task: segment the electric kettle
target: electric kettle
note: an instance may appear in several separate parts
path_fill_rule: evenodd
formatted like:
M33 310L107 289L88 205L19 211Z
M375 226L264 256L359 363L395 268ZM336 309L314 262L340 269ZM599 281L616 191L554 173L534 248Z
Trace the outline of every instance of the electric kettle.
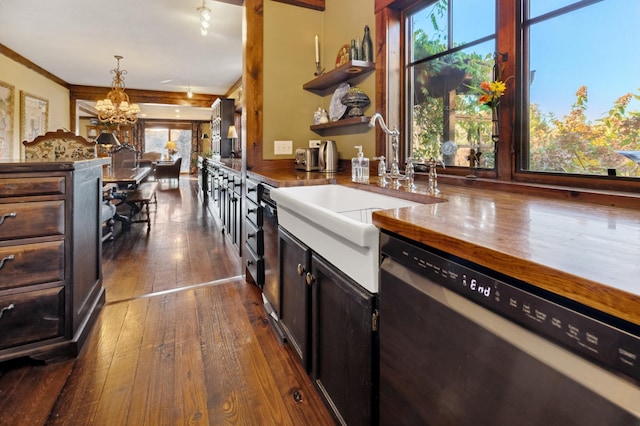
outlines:
M320 148L318 156L319 170L328 173L334 173L338 171L338 154L337 147L335 141L331 140L327 140L322 142Z

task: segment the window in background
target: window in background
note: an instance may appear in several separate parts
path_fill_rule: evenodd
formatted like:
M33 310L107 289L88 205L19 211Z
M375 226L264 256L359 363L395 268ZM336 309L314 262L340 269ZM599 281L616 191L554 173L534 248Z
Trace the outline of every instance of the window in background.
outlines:
M478 167L494 169L494 146L491 136L491 109L478 103L480 82L492 79L495 53L495 2L471 0L437 0L407 13L406 26L408 44L407 51L408 129L407 140L411 157L417 161L442 157L447 166L468 166L470 149L480 152Z
M524 27L525 65L524 82L526 88L523 113L527 126L523 130L520 165L523 171L606 176L609 169L615 169L617 176L638 177L640 173L638 164L615 152L619 150L640 150L640 56L635 45L640 38L640 3L636 0L607 0L599 2L567 0L530 0L525 12Z
M153 151L162 153L163 157L167 154L166 144L170 140L176 142L178 151L174 158L182 157L181 172L189 173L191 150L191 130L184 129L166 128L155 127L153 128L145 128L145 152L149 152Z

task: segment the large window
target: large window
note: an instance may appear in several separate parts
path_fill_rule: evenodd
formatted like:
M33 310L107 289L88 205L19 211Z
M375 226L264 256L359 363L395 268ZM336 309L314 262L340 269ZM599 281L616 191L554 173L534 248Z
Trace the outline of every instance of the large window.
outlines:
M638 164L621 155L619 151L640 150L640 106L638 100L640 84L640 57L637 53L637 42L640 38L640 3L636 0L573 1L565 0L529 0L529 8L525 7L523 32L526 50L523 62L528 72L524 75L525 93L525 124L521 156L521 169L536 172L550 172L604 176L615 171L617 176L640 176Z
M408 102L411 142L411 156L417 160L442 157L448 166L463 166L468 164L468 158L472 150L479 160L479 167L494 168L494 144L492 138L492 110L478 102L478 91L482 81L491 81L494 70L495 34L495 3L487 1L467 0L440 0L420 7L409 13L407 21L407 38L409 45L406 54L408 59L407 79L411 93L407 98Z
M168 141L172 141L176 142L178 152L175 156L183 158L181 168L181 172L189 172L190 162L188 160L191 156L191 129L171 128L160 126L158 127L149 127L145 128L145 152L159 152L167 156L167 151L166 146Z
M565 183L562 179L571 179L571 183L588 182L621 180L627 189L640 174L640 166L625 154L640 150L640 55L636 54L640 31L640 0L431 0L412 2L412 6L404 11L405 121L407 125L406 152L417 160L440 156L455 174L456 167L468 167L470 150L481 153L478 164L488 175L503 174L500 178ZM481 98L483 83L497 80L506 82L505 97L491 106Z

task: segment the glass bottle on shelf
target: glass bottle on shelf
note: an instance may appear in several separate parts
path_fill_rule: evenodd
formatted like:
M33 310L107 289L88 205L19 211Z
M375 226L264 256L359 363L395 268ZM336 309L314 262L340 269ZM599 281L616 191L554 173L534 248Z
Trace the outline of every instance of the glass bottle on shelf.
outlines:
M362 54L360 59L367 62L373 62L373 47L371 38L370 33L369 25L365 25L364 30L364 34L362 42L361 50Z

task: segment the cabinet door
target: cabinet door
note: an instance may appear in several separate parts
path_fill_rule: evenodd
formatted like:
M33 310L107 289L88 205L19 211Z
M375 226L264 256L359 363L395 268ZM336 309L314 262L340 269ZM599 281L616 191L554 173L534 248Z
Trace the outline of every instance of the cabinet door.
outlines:
M373 331L374 315L377 315L375 296L359 286L352 280L316 254L312 253L312 325L312 342L313 354L312 377L320 393L341 423L352 425L366 425L375 424L376 415L373 411L374 396L377 391L377 368L374 370L374 351L377 351L377 331Z
M305 277L310 265L310 252L308 247L286 232L283 228L279 228L279 262L281 295L280 318L280 323L290 345L299 357L304 368L309 371L311 364L309 355L310 351L310 289L306 282Z

